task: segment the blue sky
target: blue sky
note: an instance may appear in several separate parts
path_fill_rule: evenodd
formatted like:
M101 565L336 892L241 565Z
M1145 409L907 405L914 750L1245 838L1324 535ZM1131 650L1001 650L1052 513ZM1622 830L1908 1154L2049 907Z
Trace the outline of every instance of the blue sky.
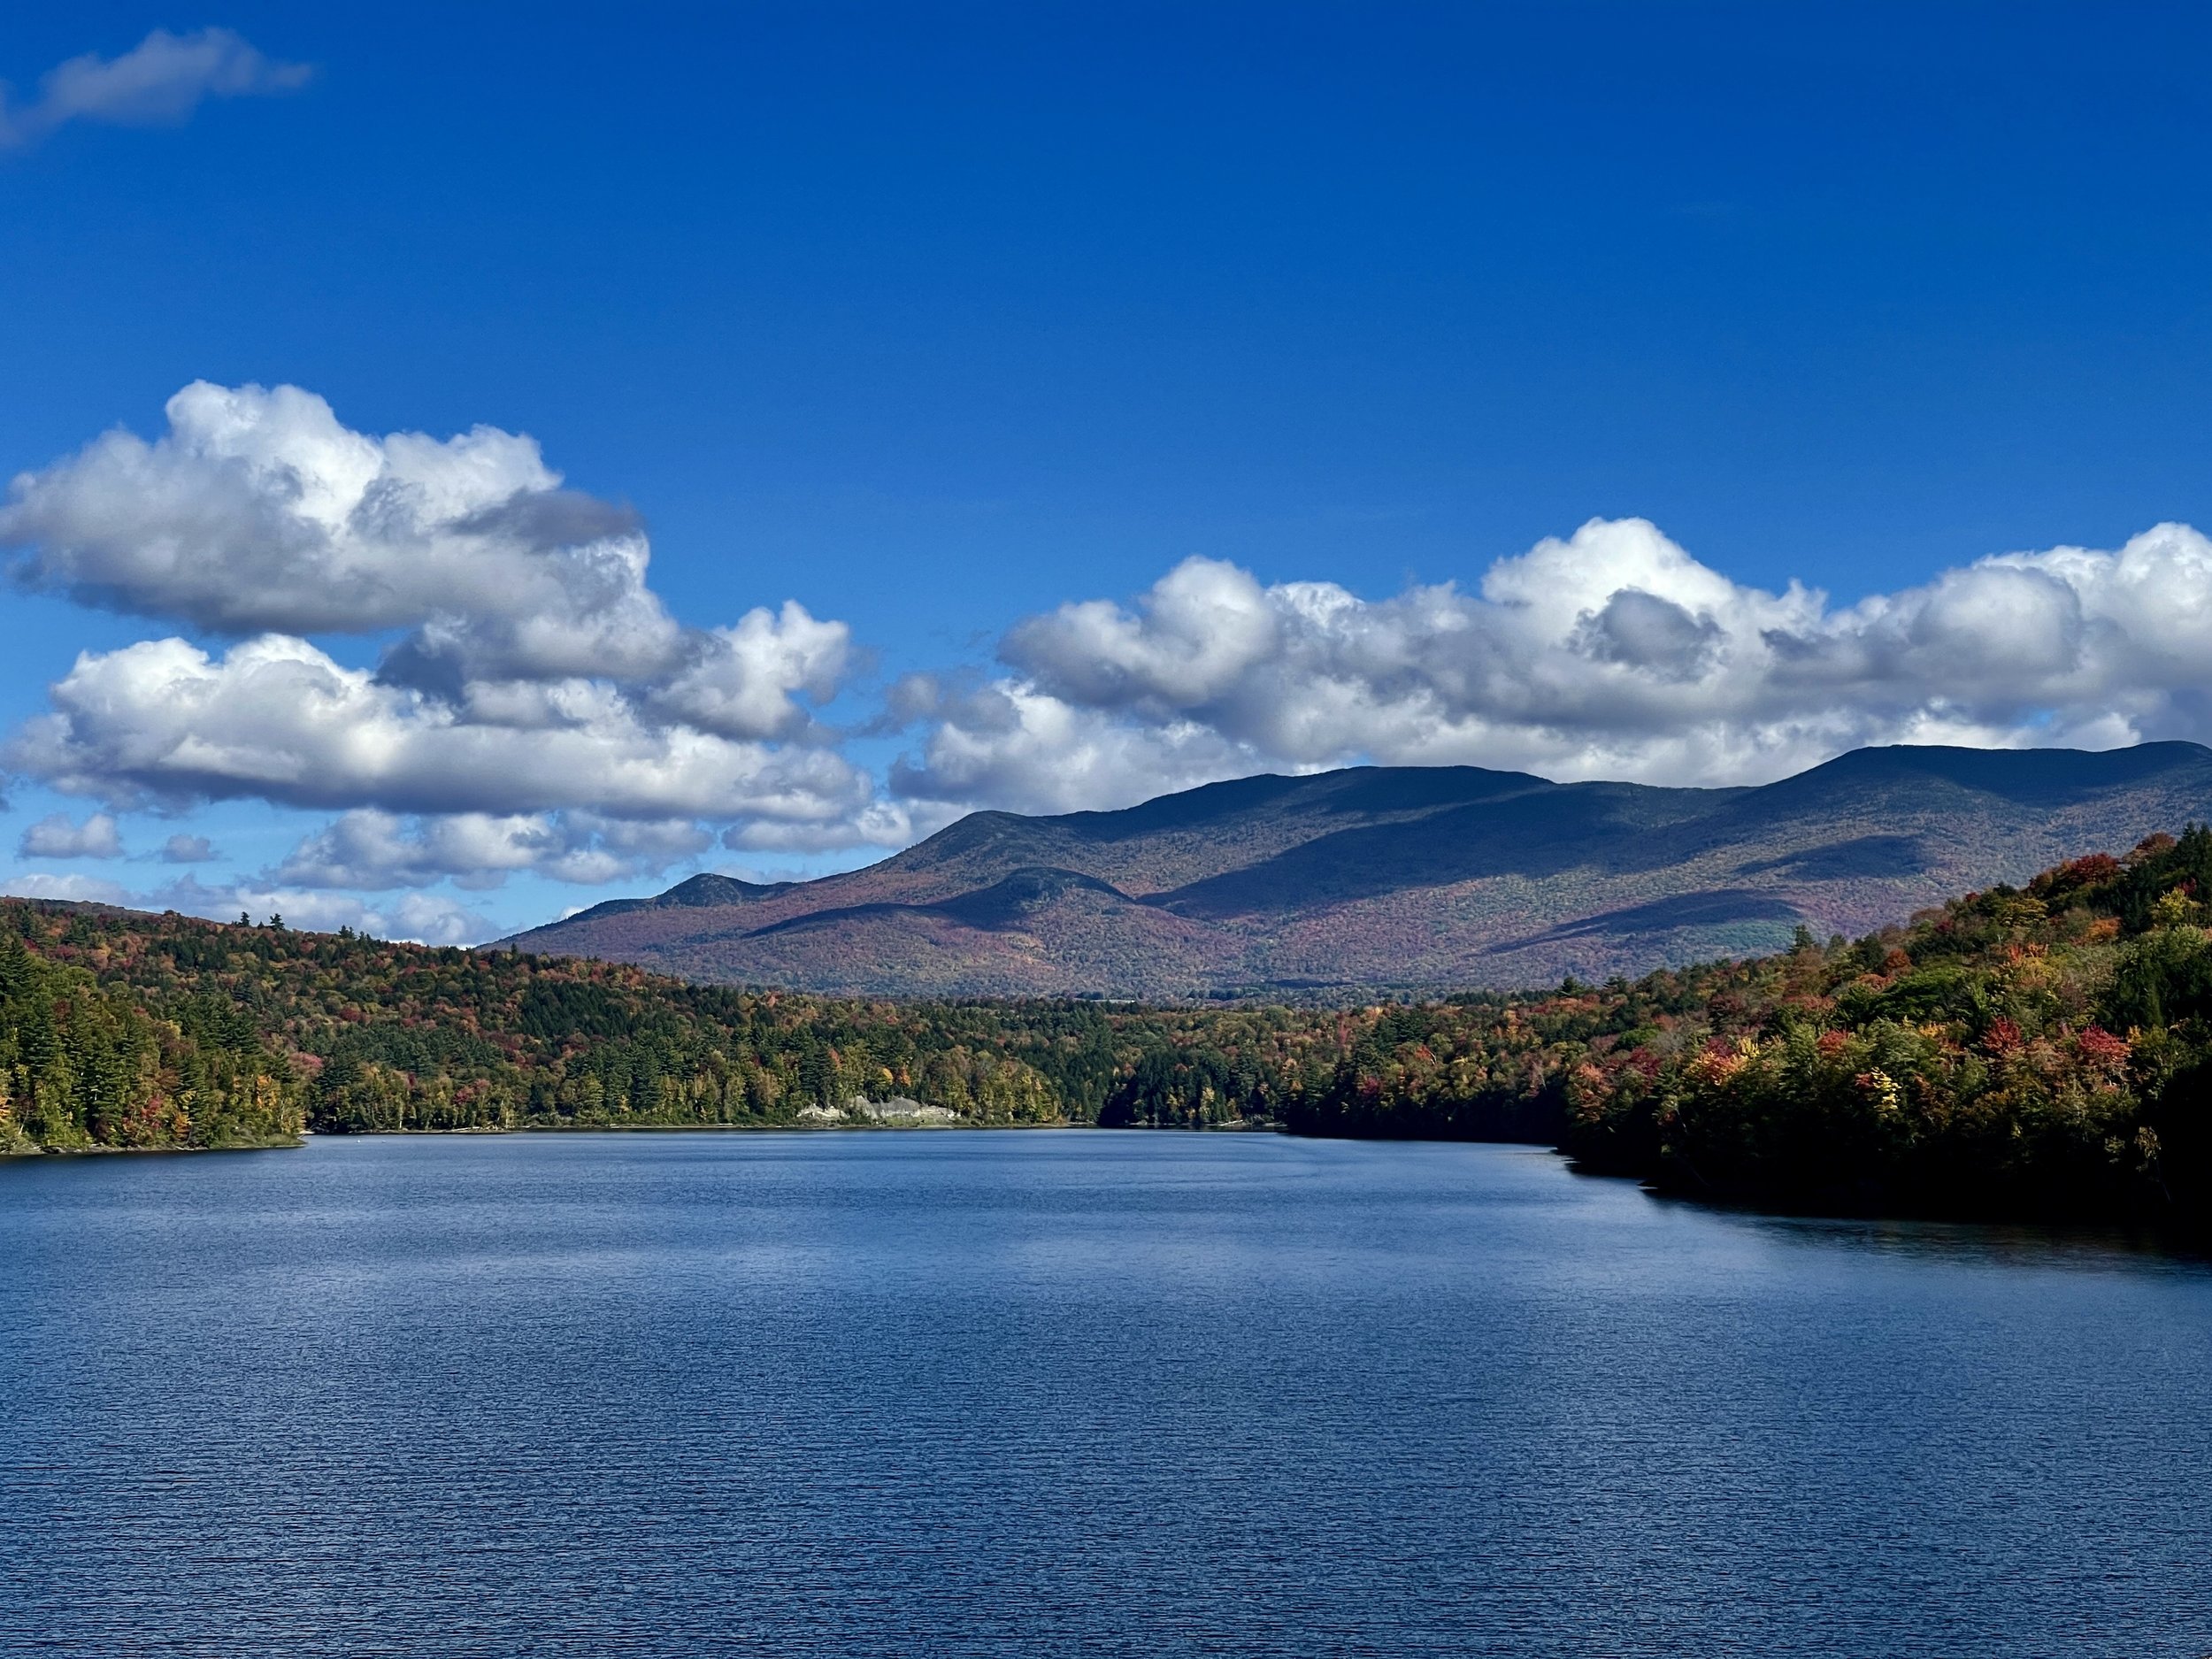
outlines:
M142 672L55 694L78 661L174 638L217 661L252 633L303 638L340 670L388 672L333 718L448 721L388 661L416 632L473 628L467 675L544 693L554 670L482 667L491 626L464 575L357 632L320 611L178 597L114 537L162 540L161 503L127 503L96 557L69 541L128 480L86 470L72 508L0 523L19 581L0 598L0 718L75 722L10 749L0 865L14 887L254 903L442 937L477 936L704 868L806 872L859 863L967 808L1115 805L1214 775L1374 758L1692 781L1755 780L1865 741L2084 741L2200 735L2199 542L2153 526L2212 523L2204 458L2212 134L2194 83L2212 26L2187 7L1121 5L538 8L49 7L0 36L16 127L0 157L0 469L58 481L104 431L161 439L167 400L189 384L303 388L355 434L526 434L571 490L634 511L650 540L649 603L672 624L656 667L595 659L571 676L624 698L618 737L562 704L577 737L666 772L680 671L755 607L843 626L792 684L735 647L725 668L782 712L716 726L718 782L629 790L566 758L575 783L502 793L290 754L280 789L178 754L288 738L248 705L267 684L209 677L189 721L142 729L171 691ZM41 78L87 53L173 73L167 105L111 76L78 108ZM228 30L214 57L127 60L156 28L201 43ZM150 863L171 835L204 836L215 858ZM302 844L356 813L344 856Z

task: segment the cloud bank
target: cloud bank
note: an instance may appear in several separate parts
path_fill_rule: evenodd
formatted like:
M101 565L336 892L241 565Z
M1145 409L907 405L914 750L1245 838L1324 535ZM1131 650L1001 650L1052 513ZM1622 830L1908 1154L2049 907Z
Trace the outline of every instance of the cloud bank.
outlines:
M1866 743L2116 746L2154 737L2212 737L2206 667L2212 660L2212 542L2185 525L2160 525L2111 552L2072 548L1998 556L1944 572L1926 585L1839 607L1798 583L1777 593L1737 583L1692 557L1649 522L1601 520L1492 565L1473 594L1445 583L1369 602L1331 582L1261 583L1237 566L1196 557L1178 565L1133 605L1088 599L1019 622L1001 641L1003 676L968 687L921 678L900 688L901 714L926 722L923 750L894 774L907 797L1057 810L1125 804L1148 779L1162 788L1267 769L1302 770L1362 762L1525 768L1550 777L1710 784L1767 781Z
M182 880L141 898L216 915L247 910L443 940L488 926L469 902L424 889L486 890L517 874L579 884L644 882L714 848L784 853L901 845L963 810L1109 809L1217 778L1355 764L1463 764L1666 783L1763 782L1870 742L2113 746L2154 737L2212 737L2212 542L2185 525L2158 525L2113 551L2071 548L1993 556L1844 606L1798 583L1774 591L1732 581L1640 519L1600 520L1491 565L1471 590L1447 582L1370 600L1325 580L1265 584L1233 564L1187 559L1132 602L1083 598L1017 622L999 641L997 666L907 675L861 734L916 734L880 781L818 710L850 685L860 657L847 626L783 600L711 628L679 622L650 586L651 545L634 511L569 488L531 438L485 426L449 437L353 431L311 392L194 383L169 401L165 430L150 441L119 429L12 483L0 509L0 554L19 586L182 630L80 657L0 749L0 765L102 810L34 824L19 844L27 858L119 857L118 812L183 813L207 801L256 801L334 815L244 882ZM53 893L124 891L87 874L19 877ZM173 834L156 856L180 864L213 856L204 837Z
M14 577L25 586L94 605L230 635L377 634L403 629L379 678L453 698L475 687L604 679L629 683L670 718L724 738L795 736L809 724L793 693L833 691L845 668L849 633L790 603L711 631L680 627L647 585L649 544L634 512L563 487L532 439L486 426L442 441L411 433L375 438L344 427L325 400L293 387L227 388L196 381L168 401L166 434L150 443L119 428L56 466L17 477L0 514L0 548L15 549Z
M593 884L655 873L678 859L694 856L713 845L713 838L690 823L626 823L583 813L494 816L476 812L405 820L389 813L366 809L348 812L323 830L303 840L272 874L275 883L300 887L376 890L426 886L449 877L465 888L488 887L512 872L529 871L566 882Z
M12 107L0 87L0 149L27 147L73 120L129 126L175 125L185 120L207 99L275 95L296 90L312 78L311 66L272 60L233 31L212 27L180 35L156 28L136 48L111 60L91 52L66 61L42 77L39 96L26 105Z
M0 513L0 541L22 587L239 640L219 650L176 636L82 656L50 692L51 710L19 729L4 749L6 764L59 791L122 809L182 810L198 802L235 798L384 815L332 826L339 863L303 850L298 868L414 873L421 879L530 869L579 881L640 874L708 845L718 828L737 844L835 847L904 840L908 820L818 727L810 705L836 693L850 666L849 629L788 602L713 629L680 626L649 586L649 543L634 513L565 488L531 439L484 426L442 441L413 433L377 438L346 428L324 400L295 388L219 388L202 381L169 400L167 431L151 442L119 429L52 466L16 478ZM364 826L415 818L417 852L363 858ZM389 637L376 669L342 664L307 634Z

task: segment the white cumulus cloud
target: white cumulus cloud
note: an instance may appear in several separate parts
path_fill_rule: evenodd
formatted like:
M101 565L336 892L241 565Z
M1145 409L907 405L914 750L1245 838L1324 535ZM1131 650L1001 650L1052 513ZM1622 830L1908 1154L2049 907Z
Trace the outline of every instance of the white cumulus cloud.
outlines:
M891 769L891 787L915 803L994 806L1029 811L1058 812L1124 806L1170 791L1265 769L1269 757L1201 721L1168 718L1136 719L1120 710L1084 705L1017 679L964 688L934 677L917 675L902 682L895 696L902 712L932 726L923 761L900 760Z
M448 684L469 678L658 675L678 666L684 634L646 585L649 544L633 513L565 489L532 439L485 426L442 441L416 433L377 438L344 427L324 399L294 387L226 388L196 381L168 400L168 430L151 443L119 428L51 467L17 477L0 514L0 545L19 549L18 580L88 603L223 633L354 634L415 629L399 653L403 672Z
M297 89L312 78L311 66L272 60L231 29L211 27L180 35L157 28L134 49L111 59L89 52L62 63L42 78L38 97L17 108L0 95L0 148L28 146L71 121L85 120L129 126L170 125L184 121L205 99L273 95Z
M818 620L795 602L786 601L779 613L757 607L732 626L694 636L678 669L652 692L652 706L662 714L706 732L735 738L791 736L804 729L808 718L793 695L803 691L821 701L835 693L851 658L849 629L841 622Z
M1800 584L1774 592L1738 583L1698 561L1646 521L1598 521L1492 565L1473 594L1445 583L1371 602L1327 581L1263 585L1236 565L1194 558L1174 568L1133 605L1084 600L1018 623L1001 643L1006 676L953 693L926 680L903 687L902 713L927 722L923 753L893 775L904 795L1055 810L1126 804L1147 792L1263 769L1302 770L1367 761L1522 767L1550 776L1688 783L1763 782L1868 742L2111 746L2157 737L2212 737L2212 543L2190 526L2162 524L2110 552L2073 548L1990 557L1919 587L1839 607Z
M448 877L468 887L494 887L512 872L534 872L564 881L588 884L655 874L712 846L715 839L692 821L641 822L609 819L581 812L495 816L480 812L408 819L386 812L365 810L349 812L301 841L272 875L275 882L301 887L373 889L429 886Z
M525 695L495 685L457 705L344 665L299 639L266 634L216 656L174 638L83 655L50 691L52 711L27 721L6 750L8 764L64 791L123 803L180 804L196 799L251 797L306 808L370 806L400 813L531 813L581 806L621 818L756 817L825 826L866 806L872 790L867 776L828 749L738 741L687 727L651 725L616 687L584 680L530 687Z
M633 513L566 488L530 438L485 426L449 438L349 430L322 399L298 388L194 383L168 402L166 431L150 442L118 429L49 468L17 477L0 511L0 541L25 587L241 640L219 652L177 637L84 656L50 690L51 707L7 742L8 764L70 795L170 809L226 797L381 815L326 831L332 855L300 853L300 871L373 871L365 886L412 885L426 870L488 881L524 868L572 880L610 879L646 870L665 845L703 846L721 829L749 845L855 846L901 833L904 810L879 802L872 779L838 754L808 706L835 695L853 658L849 628L787 601L712 629L680 626L649 586L649 543ZM374 672L341 664L307 634L398 634ZM363 861L365 826L416 818L394 848Z
M124 851L115 818L106 813L95 813L81 822L73 821L67 815L56 812L28 826L20 840L19 852L25 856L63 859L121 857Z

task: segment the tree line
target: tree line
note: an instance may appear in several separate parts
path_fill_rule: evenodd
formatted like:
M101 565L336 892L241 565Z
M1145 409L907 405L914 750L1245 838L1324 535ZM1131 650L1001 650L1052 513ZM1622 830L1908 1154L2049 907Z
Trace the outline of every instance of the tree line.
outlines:
M0 1141L19 1148L228 1146L327 1133L635 1125L780 1125L896 1095L949 1109L971 1124L1189 1127L1259 1123L1317 1135L1517 1140L1560 1145L1589 1170L1636 1175L1673 1191L1773 1204L1958 1215L2093 1217L2198 1225L2212 1202L2212 831L2196 826L1955 902L1857 941L1810 936L1775 956L1665 970L1639 979L1353 1008L1144 1007L1087 1001L899 1002L688 984L622 964L453 949L27 901L0 903Z

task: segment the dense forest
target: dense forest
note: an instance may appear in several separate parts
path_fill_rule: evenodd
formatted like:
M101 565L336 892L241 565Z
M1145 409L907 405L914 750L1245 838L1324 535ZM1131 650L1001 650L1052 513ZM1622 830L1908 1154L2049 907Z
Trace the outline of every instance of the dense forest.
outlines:
M1590 1168L1640 1175L1676 1191L1771 1203L1970 1216L2104 1217L2212 1232L2212 830L2193 826L2179 838L2154 836L2124 859L2093 855L2045 872L2023 889L1997 887L1852 944L1805 938L1788 954L1704 972L1694 1009L1594 1045L1564 1065L1564 1146Z
M357 936L70 905L0 901L0 1125L15 1149L231 1146L293 1139L303 1125L325 1133L581 1126L789 1125L900 1095L949 1109L973 1124L1117 1123L1196 1126L1274 1115L1289 1095L1327 1087L1352 1026L1373 1020L1271 1010L1146 1010L1089 1002L866 1002L693 985L604 962L396 944Z
M29 902L0 903L0 1143L17 1150L265 1145L318 1132L800 1124L898 1096L950 1110L970 1123L1181 1126L1263 1124L1321 1135L1511 1139L1560 1144L1588 1169L1637 1175L1673 1191L1768 1203L1961 1215L2084 1216L2188 1225L2212 1207L2212 831L2193 829L2048 871L2024 888L1995 887L1855 942L1801 936L1783 955L1546 991L1343 1010L1223 1005L1162 1009L1084 1001L871 1002L687 984L609 963L394 944L361 937Z

